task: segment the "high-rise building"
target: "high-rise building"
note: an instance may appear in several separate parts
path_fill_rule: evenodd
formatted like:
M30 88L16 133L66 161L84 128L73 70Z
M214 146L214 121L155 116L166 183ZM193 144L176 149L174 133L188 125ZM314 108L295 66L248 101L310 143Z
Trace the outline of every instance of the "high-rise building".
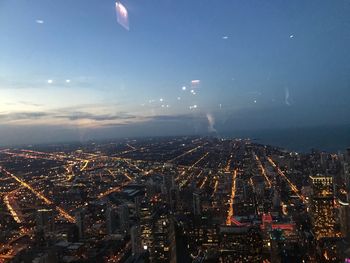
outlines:
M170 243L170 238L169 240L170 235L169 230L170 232L170 225L169 221L166 217L166 216L163 215L155 222L153 231L152 232L154 244L153 243L152 255L151 255L154 262L170 262L170 255L171 257L170 250L171 250Z
M135 215L139 220L140 216L140 207L142 200L142 196L137 196L134 198L135 210Z
M342 166L343 170L342 175L344 183L345 183L347 190L350 190L350 162L343 162L343 168Z
M168 191L173 187L175 186L175 178L173 174L169 173L168 173L163 176L163 183L167 190Z
M51 209L40 209L37 211L36 220L36 225L38 230L46 232L50 232L54 231L55 225L54 211Z
M335 225L334 197L333 184L333 178L330 176L323 176L319 174L315 176L310 176L311 183L312 187L311 208L311 214L313 229L316 239L335 237L336 236Z
M143 252L143 250L141 246L140 228L140 226L138 225L134 225L136 226L132 226L130 230L131 243L132 251L132 255L134 256Z
M192 237L188 242L191 249L200 247L205 250L212 249L216 249L219 243L218 230L216 223L214 223L212 216L206 215L202 217L194 217L193 222L189 224L188 235Z
M146 250L150 251L153 245L152 228L153 208L150 202L149 203L147 199L144 199L140 204L140 227L141 247L145 250Z
M179 198L180 200L179 195L179 191L178 187L174 186L174 187L170 189L169 196L170 197L169 200L169 206L172 211L176 211L177 207L178 209Z
M339 212L338 214L339 216L340 230L343 237L349 240L350 240L350 208L349 203L338 202L340 203Z
M262 262L262 237L259 228L243 226L220 226L220 262L228 263L231 262Z
M120 205L117 210L118 218L118 223L120 231L125 234L129 229L129 210L127 205Z
M110 206L106 208L106 226L107 234L109 234L109 235L114 233L117 227L117 217L116 212L114 207Z
M200 215L202 211L201 204L201 192L197 191L196 190L193 194L193 211L194 215Z
M290 218L286 217L280 218L279 213L274 213L274 218L271 213L263 213L260 228L263 240L263 253L271 259L270 263L285 262L302 262L302 260L298 254L299 250L298 251L299 237L298 232L295 224Z
M280 193L274 188L273 192L273 196L272 200L273 208L275 211L279 211L279 210L281 206L281 202Z
M162 192L164 201L167 203L170 209L170 210L175 211L178 198L178 190L176 186L174 174L170 173L168 173L163 176Z
M155 188L157 188L155 183L151 177L146 183L146 194L148 198L149 198L153 197L156 193L157 189Z
M345 160L346 162L350 162L350 148L348 148L345 153Z
M84 237L85 231L84 216L84 212L81 210L80 210L75 213L75 215L76 225L78 229L78 235L79 239L85 238Z

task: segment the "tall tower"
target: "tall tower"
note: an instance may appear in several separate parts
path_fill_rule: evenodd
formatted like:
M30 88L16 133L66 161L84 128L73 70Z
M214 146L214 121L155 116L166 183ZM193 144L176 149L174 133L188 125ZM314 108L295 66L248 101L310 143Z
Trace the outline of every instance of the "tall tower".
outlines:
M177 189L176 187L174 174L170 173L166 173L163 177L162 191L164 200L169 206L169 208L173 211L175 210L176 200L176 193Z
M129 229L129 210L127 205L121 205L119 206L118 207L118 214L119 228L121 232L126 233Z
M81 210L80 210L75 213L76 225L78 229L78 235L79 239L82 239L84 236L85 229L84 220L84 212Z
M348 191L350 190L350 163L348 162L343 162L343 166L342 169L343 167L343 172L342 174L344 182Z
M202 210L201 207L201 193L199 191L195 191L193 194L193 211L194 215L200 215Z
M140 234L141 236L140 230L140 226L136 225L134 226L132 226L130 230L131 241L132 251L132 255L134 256L143 252L141 245L141 239Z
M51 209L39 209L37 212L36 219L36 223L37 229L46 232L50 232L54 231L55 221L54 215L54 211Z
M348 240L350 240L350 208L349 203L338 202L340 203L338 216L339 216L340 229L342 236Z
M150 202L148 202L146 198L140 203L140 228L141 246L146 252L146 250L151 251L152 249L153 241L152 232L153 234L152 227L152 220L154 216L153 211L153 207Z
M311 200L311 215L314 233L317 240L323 238L336 237L335 224L334 197L333 186L333 177L329 176L323 176L319 174L315 176L310 176L312 188L313 192Z
M108 206L106 210L106 224L107 234L111 235L112 234L115 232L117 225L117 220L116 215L115 208Z
M174 174L168 173L163 176L163 183L168 191L173 187L174 187L175 183L175 181Z
M342 161L342 178L346 186L347 191L349 191L350 189L350 148L345 152L344 157Z
M170 262L171 256L172 256L171 251L175 246L175 245L171 238L172 237L174 236L172 226L170 221L167 216L168 215L160 215L158 219L155 222L153 232L153 248L151 252L151 258L155 260L153 261L160 262Z

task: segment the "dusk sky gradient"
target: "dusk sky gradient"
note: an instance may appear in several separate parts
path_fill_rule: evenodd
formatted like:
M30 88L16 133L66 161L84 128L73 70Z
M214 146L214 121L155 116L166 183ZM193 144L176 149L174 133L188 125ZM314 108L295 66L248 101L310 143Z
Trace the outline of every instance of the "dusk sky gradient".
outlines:
M204 0L124 0L120 2L128 9L129 31L118 23L114 0L31 0L0 0L0 144L27 143L150 135L203 134L209 132L226 133L231 131L313 126L350 124L349 114L350 110L350 0L297 0L293 1L229 0L210 1ZM190 83L198 79L200 83Z

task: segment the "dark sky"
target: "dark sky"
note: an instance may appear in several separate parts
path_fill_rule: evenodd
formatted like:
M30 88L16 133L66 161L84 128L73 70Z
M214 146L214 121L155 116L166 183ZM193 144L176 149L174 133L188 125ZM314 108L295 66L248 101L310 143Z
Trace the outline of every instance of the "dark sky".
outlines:
M190 134L216 131L220 133L241 130L273 129L325 125L349 124L350 78L350 0L296 0L292 1L230 0L209 1L205 0L125 0L118 2L107 0L37 0L33 1L17 0L0 0L0 144L42 142L111 137Z

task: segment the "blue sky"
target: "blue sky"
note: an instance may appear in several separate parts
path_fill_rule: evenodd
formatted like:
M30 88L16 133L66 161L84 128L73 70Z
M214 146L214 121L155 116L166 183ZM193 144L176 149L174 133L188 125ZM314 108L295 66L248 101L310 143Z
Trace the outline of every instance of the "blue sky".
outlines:
M0 0L0 127L2 144L17 142L19 137L24 142L30 142L127 136L205 133L212 130L221 131L249 130L335 124L348 124L350 85L350 0L289 1L195 0L127 0L121 1L128 11L129 31L118 23L114 0L61 1L42 0L28 1L20 0ZM192 80L201 80L194 84Z

